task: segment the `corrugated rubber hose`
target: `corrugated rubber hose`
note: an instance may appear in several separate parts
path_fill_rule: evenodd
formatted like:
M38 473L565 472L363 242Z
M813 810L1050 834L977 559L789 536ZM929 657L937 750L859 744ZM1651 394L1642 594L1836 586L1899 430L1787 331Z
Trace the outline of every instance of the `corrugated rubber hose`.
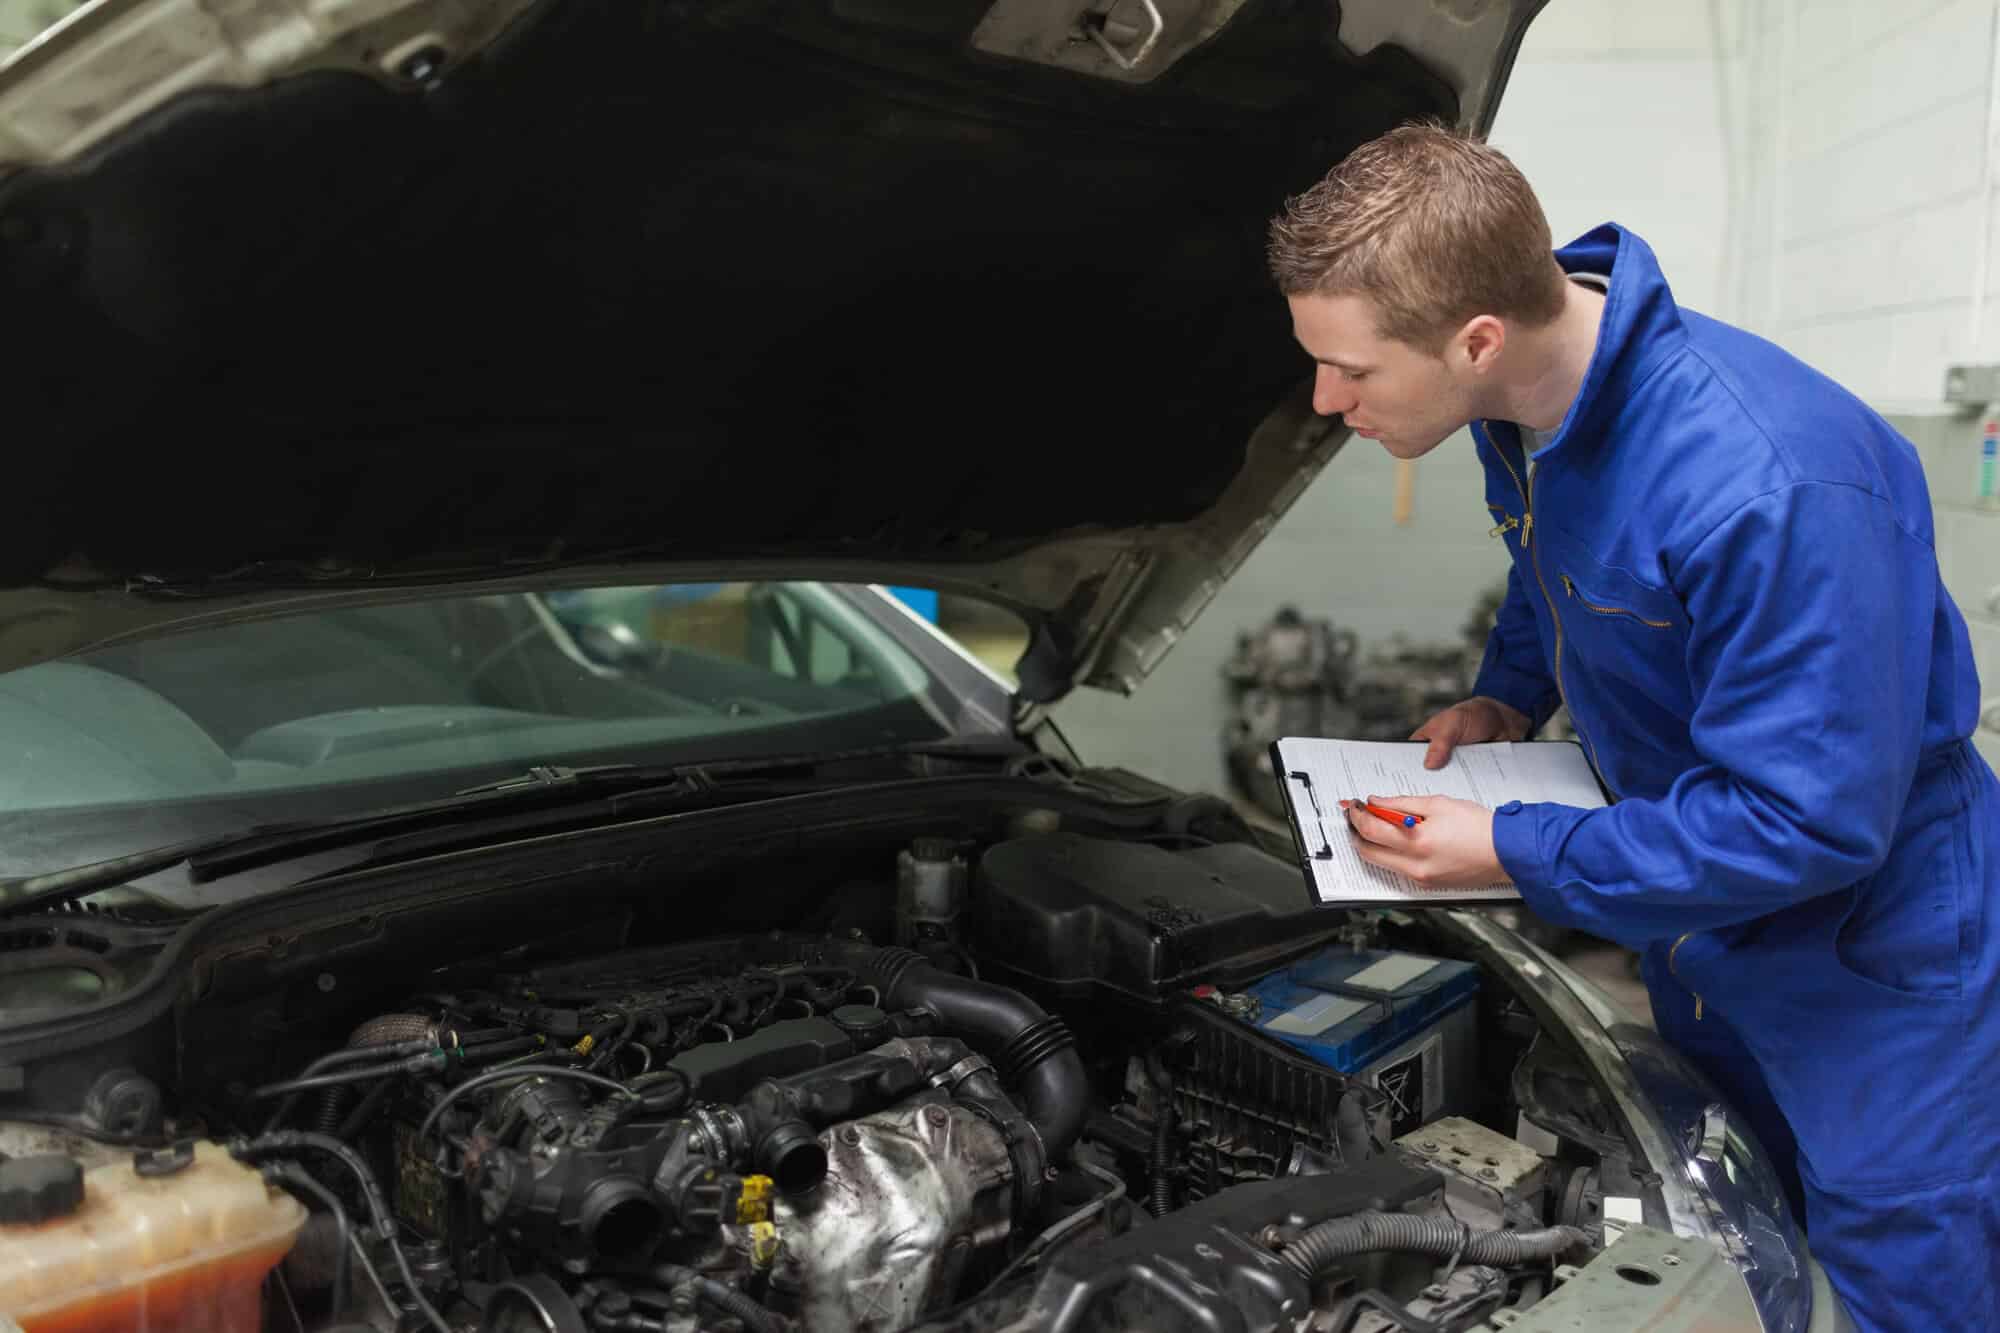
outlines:
M1148 1062L1155 1089L1156 1104L1152 1150L1149 1207L1155 1217L1164 1217L1173 1210L1172 1170L1173 1166L1173 1142L1176 1116L1173 1100L1173 1085L1171 1075L1159 1060Z
M1587 1242L1585 1234L1575 1227L1560 1226L1533 1230L1473 1232L1450 1218L1364 1211L1314 1225L1283 1250L1283 1258L1306 1279L1319 1278L1335 1261L1354 1255L1386 1251L1416 1253L1444 1259L1457 1255L1461 1264L1506 1267L1551 1257Z
M332 1136L337 1135L338 1129L344 1118L346 1088L339 1086L322 1089L320 1103L315 1116L313 1127L317 1132Z

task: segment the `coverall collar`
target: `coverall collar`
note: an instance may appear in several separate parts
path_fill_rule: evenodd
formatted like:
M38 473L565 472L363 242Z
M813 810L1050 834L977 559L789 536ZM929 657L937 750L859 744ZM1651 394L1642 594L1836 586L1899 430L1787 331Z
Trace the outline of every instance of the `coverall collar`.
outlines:
M1687 336L1676 302L1651 249L1639 235L1614 223L1604 223L1554 253L1564 272L1607 275L1609 283L1596 346L1579 393L1560 425L1531 456L1538 461L1561 449L1585 447L1603 435L1595 425L1669 356L1684 346Z

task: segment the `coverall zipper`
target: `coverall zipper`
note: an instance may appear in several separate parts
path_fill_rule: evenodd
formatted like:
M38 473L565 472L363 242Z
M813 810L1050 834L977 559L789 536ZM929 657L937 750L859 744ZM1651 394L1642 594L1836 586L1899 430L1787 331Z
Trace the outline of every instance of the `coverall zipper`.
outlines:
M1489 442L1507 470L1524 503L1524 514L1521 525L1523 549L1528 549L1532 530L1532 495L1537 466L1529 463L1527 485L1523 486L1520 475L1497 440L1489 434ZM1561 664L1564 635L1558 607L1550 593L1539 563L1539 550L1530 550L1530 559L1538 584L1549 607L1554 625L1556 642L1554 673L1559 695L1567 708L1567 697L1561 674ZM1584 743L1593 767L1615 800L1616 793L1603 778L1603 770L1588 736L1579 725L1576 730ZM1677 939L1669 952L1669 970L1677 978L1676 956L1681 945L1692 935L1690 931ZM1695 1020L1702 1021L1705 1006L1702 996L1689 990L1695 997ZM1578 597L1587 608L1612 613L1633 614L1614 608L1598 608ZM1566 574L1560 576L1570 596L1576 597L1573 581Z
M1672 629L1671 622L1648 619L1629 609L1596 604L1581 595L1570 576L1564 573L1558 575L1569 597L1577 601L1587 610L1600 615L1626 617L1650 627L1665 629Z
M1693 932L1688 932L1679 937L1672 946L1669 953L1669 964L1670 972L1678 979L1676 959L1679 948L1689 938ZM1699 993L1693 992L1690 987L1690 993L1694 995L1695 1001L1695 1007L1694 1014L1696 1021L1702 1021L1704 1009L1704 1001Z
M1559 697L1567 708L1567 697L1562 676L1562 656L1564 633L1559 611L1540 568L1538 549L1530 550L1533 523L1532 500L1537 465L1529 464L1526 487L1502 447L1489 433L1489 442L1503 463L1523 500L1524 512L1521 522L1521 545L1524 550L1529 550L1531 563L1539 587L1549 608L1555 629L1555 647L1553 673ZM1604 779L1594 746L1577 721L1572 710L1571 720L1584 744L1593 768L1615 800L1617 795Z

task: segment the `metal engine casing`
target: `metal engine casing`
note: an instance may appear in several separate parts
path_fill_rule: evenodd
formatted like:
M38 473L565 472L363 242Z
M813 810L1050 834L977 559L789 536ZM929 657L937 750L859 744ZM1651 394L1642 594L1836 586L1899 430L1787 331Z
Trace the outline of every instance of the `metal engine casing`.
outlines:
M797 1293L797 1314L804 1328L879 1333L905 1328L954 1290L966 1262L978 1249L1005 1240L1012 1228L1014 1180L1006 1143L998 1130L975 1112L945 1100L924 1100L845 1123L819 1136L829 1160L823 1184L804 1198L778 1200L775 1217L782 1242L772 1281Z

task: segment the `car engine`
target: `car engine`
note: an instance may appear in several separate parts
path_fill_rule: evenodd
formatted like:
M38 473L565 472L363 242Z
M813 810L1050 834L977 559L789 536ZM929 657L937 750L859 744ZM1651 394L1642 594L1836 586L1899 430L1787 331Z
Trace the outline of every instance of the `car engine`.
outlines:
M1615 1165L1551 1134L1538 1150L1489 1125L1534 1112L1535 1025L1499 994L1481 994L1472 964L1413 953L1392 923L1312 912L1291 865L1240 839L1135 839L1043 831L990 841L928 836L876 853L881 875L850 920L684 939L627 937L603 953L548 941L450 959L422 974L372 978L372 991L397 995L300 1063L221 1038L230 1010L185 1022L189 1040L230 1054L186 1059L200 1112L174 1120L313 1209L270 1281L297 1329L855 1333L910 1329L1471 1329L1548 1291L1554 1266L1603 1245L1598 1205Z
M406 1013L380 1016L302 1077L261 1090L268 1096L310 1095L321 1132L387 1139L397 1216L472 1283L532 1271L583 1277L591 1309L664 1295L674 1285L741 1291L808 1328L902 1328L938 1294L954 1292L968 1267L1009 1241L1018 1219L1034 1218L1082 1126L1090 1090L1067 1028L1017 993L937 968L914 950L779 936L630 952L494 978L490 989L420 994ZM381 1080L377 1053L439 1075L443 1095ZM500 1293L494 1329L513 1328L508 1306L541 1307L555 1298L518 1284ZM377 1090L354 1104L342 1089L374 1081ZM620 1288L635 1269L658 1287Z

